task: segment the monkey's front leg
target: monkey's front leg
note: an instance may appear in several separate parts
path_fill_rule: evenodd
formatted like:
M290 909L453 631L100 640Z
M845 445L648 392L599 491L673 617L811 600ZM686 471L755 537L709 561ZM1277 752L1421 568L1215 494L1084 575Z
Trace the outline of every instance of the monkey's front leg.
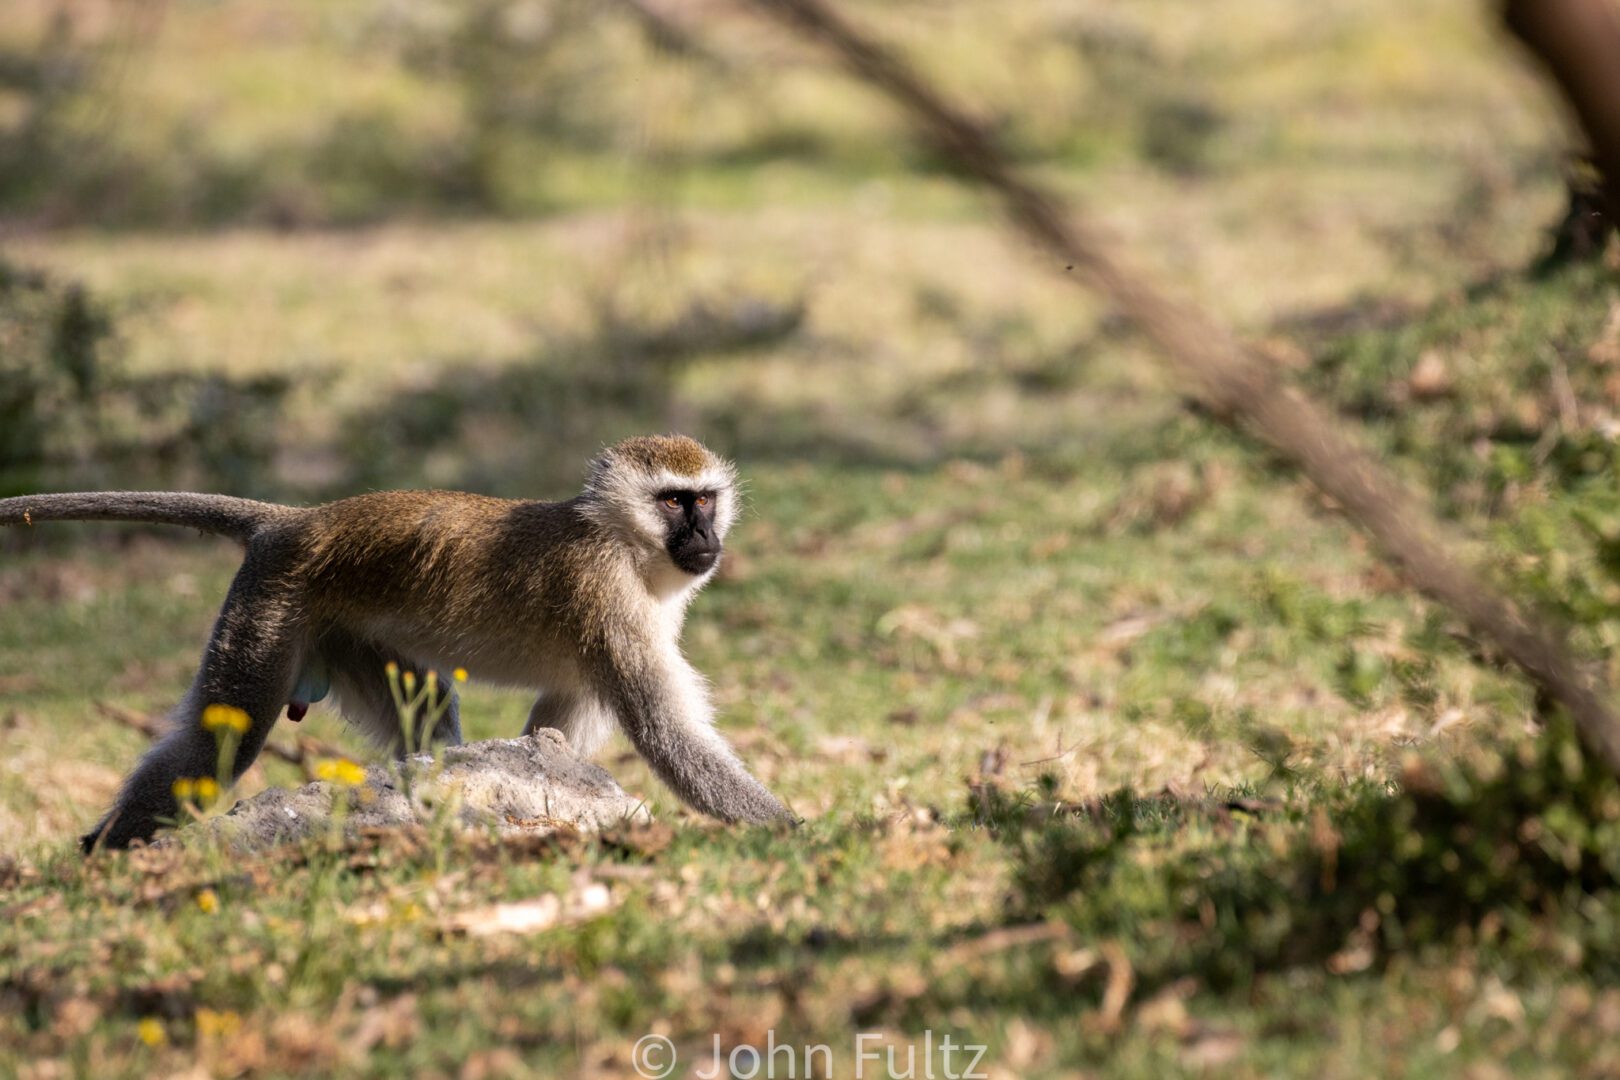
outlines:
M712 723L711 711L701 678L672 646L660 649L645 645L621 645L604 659L595 675L601 696L611 706L628 737L658 777L692 807L726 822L762 822L797 819L746 767Z

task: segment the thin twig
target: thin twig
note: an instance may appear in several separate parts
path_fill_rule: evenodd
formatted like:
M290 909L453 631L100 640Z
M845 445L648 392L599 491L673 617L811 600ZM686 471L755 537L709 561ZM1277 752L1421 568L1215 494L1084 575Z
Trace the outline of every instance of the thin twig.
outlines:
M1063 268L1106 297L1160 346L1175 372L1219 420L1262 439L1335 501L1412 585L1463 617L1478 633L1494 642L1540 688L1570 711L1585 746L1613 772L1620 773L1620 720L1608 705L1609 690L1591 666L1570 658L1565 630L1550 618L1513 603L1463 562L1437 520L1321 406L1282 380L1274 366L1240 344L1231 331L1195 304L1173 297L1128 264L1087 220L1071 213L1063 199L1019 173L988 131L923 81L906 63L845 20L821 0L752 0L762 11L828 44L852 72L900 105L941 152L999 196L1014 226Z
M955 968L962 962L1012 949L1069 940L1073 934L1072 927L1060 922L1043 922L996 928L976 937L960 942L945 949L942 958L948 962L943 967Z

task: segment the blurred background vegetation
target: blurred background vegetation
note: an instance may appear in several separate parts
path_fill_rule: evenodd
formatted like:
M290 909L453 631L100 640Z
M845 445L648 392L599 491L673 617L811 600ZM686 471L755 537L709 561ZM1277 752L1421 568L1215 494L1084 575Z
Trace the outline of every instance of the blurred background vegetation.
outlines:
M565 491L584 456L626 432L682 427L745 459L898 469L1020 455L1041 475L1164 473L1134 517L1187 514L1224 480L1201 459L1229 442L1187 414L1132 334L1001 235L991 209L881 103L807 47L734 5L703 0L475 0L439 3L17 1L0 25L0 492L87 486L201 487L300 501L367 487L438 484L520 495ZM1193 292L1352 416L1452 513L1508 541L1492 555L1583 625L1612 640L1620 591L1602 572L1620 538L1620 502L1609 496L1620 382L1611 252L1541 265L1578 168L1557 103L1474 3L1295 6L1264 0L1219 12L1184 3L962 3L854 3L851 9L989 119L1023 164L1093 207L1143 265Z
M723 581L695 607L685 640L748 760L817 824L807 841L692 833L653 872L680 865L680 902L637 897L601 936L534 946L562 993L489 992L481 1046L501 1023L616 1054L660 1016L688 1039L785 1008L818 1040L844 1025L982 1023L1013 1076L1098 1061L1153 1077L1238 1060L1255 1072L1306 1071L1330 1060L1346 1075L1585 1064L1620 1045L1615 783L1588 768L1549 709L1469 629L1405 591L1322 499L1184 403L1136 335L1006 235L988 203L825 57L736 6L714 0L168 0L9 0L0 10L0 494L75 487L190 487L301 501L414 484L553 498L573 491L588 454L629 432L682 428L741 460L751 501ZM1339 411L1474 540L1468 555L1570 619L1580 643L1612 658L1620 641L1620 257L1612 243L1547 262L1577 168L1559 104L1475 0L1138 0L845 0L841 4L990 121L1027 167L1085 205L1141 266L1212 308ZM17 846L69 837L98 812L142 742L86 697L158 713L181 693L235 555L111 529L0 534L1 835ZM296 994L210 967L184 982L203 1001L316 1019L366 966L389 1000L415 963L435 1032L464 1031L453 970L500 982L475 944L422 943L419 925L380 924L364 957L349 925L299 908L305 872L237 900L273 912L261 945L275 956L296 922L312 956ZM1021 948L960 961L961 940L1036 918L1066 925L1088 949ZM474 687L466 714L473 737L518 731L527 701ZM38 888L105 919L99 887L58 868ZM628 753L606 762L666 818L680 814ZM152 907L134 946L167 972L168 911ZM727 994L633 995L578 972L615 972L626 986L727 985ZM466 1048L426 1039L377 1052L411 1068ZM47 968L57 945L36 924L0 946ZM151 1064L131 1031L112 1026L125 1069ZM77 1044L39 1022L27 1035L52 1053ZM226 956L229 944L182 920L178 933ZM1106 938L1126 959L1075 959ZM296 779L272 762L245 786Z
M17 1L0 22L0 212L4 222L7 414L21 416L0 456L0 490L24 490L118 480L314 498L366 484L458 482L507 490L563 479L547 465L644 426L696 426L738 453L839 452L901 462L1029 449L1057 455L1076 438L1075 409L1113 392L1140 404L1154 383L1115 324L1025 270L992 230L985 206L880 103L805 48L729 5L698 0L550 0L450 3L145 3ZM863 16L982 110L1025 164L1093 202L1146 260L1204 292L1248 331L1299 339L1333 328L1333 307L1369 294L1372 307L1411 309L1477 275L1528 260L1562 183L1567 146L1544 91L1515 65L1472 4L1293 7L1264 0L1224 14L1184 4L855 4Z

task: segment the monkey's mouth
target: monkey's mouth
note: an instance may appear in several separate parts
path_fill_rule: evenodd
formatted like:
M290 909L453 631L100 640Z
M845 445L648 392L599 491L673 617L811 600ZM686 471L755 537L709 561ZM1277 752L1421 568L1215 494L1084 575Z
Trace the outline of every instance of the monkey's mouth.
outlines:
M699 575L707 572L715 566L720 556L720 550L716 548L700 547L687 547L670 551L671 559L679 569L694 575Z

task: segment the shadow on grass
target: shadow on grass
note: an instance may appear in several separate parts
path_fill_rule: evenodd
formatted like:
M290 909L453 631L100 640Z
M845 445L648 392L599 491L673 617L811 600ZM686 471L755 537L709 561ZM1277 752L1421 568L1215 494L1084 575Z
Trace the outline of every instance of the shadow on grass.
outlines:
M932 294L917 298L927 318L969 343L980 364L911 380L900 390L825 395L855 368L886 363L856 343L816 336L805 330L806 301L776 302L746 295L719 302L699 298L666 322L648 322L603 309L591 333L545 344L526 360L496 368L447 362L432 380L379 399L341 422L334 456L341 464L332 488L315 494L337 496L359 487L432 484L529 495L552 486L565 491L577 482L579 463L622 435L678 429L696 434L719 450L755 462L796 462L908 472L928 469L948 460L996 461L1015 450L1058 465L1069 442L1108 443L1111 458L1161 460L1164 434L1157 426L1139 433L1117 422L1101 434L1083 422L1059 422L1064 401L1083 389L1092 362L1131 336L1116 320L1057 344L1040 340L1022 320L975 319ZM771 363L770 379L798 379L818 392L761 395L740 371L735 394L693 392L693 370L716 364ZM1118 406L1159 419L1174 406L1136 400L1135 391L1100 389L1090 393L1095 408L1118 416ZM1042 408L1041 423L1005 403L993 415L982 407L988 395ZM787 373L781 361L791 359L800 371ZM1053 439L1054 424L1073 431Z
M1396 791L1371 782L1311 794L1310 805L1257 803L1247 797L1187 799L1120 792L1076 807L1055 801L1051 788L1013 796L983 787L976 791L970 816L1011 847L1018 867L1010 923L1050 920L1069 926L1075 944L1119 944L1138 1000L1189 979L1202 988L1223 992L1250 987L1269 973L1310 965L1340 976L1380 970L1391 957L1472 946L1511 967L1568 970L1572 949L1591 976L1608 981L1620 974L1613 945L1620 937L1620 783L1583 757L1567 725L1559 720L1543 737L1505 750L1477 750L1457 762L1409 764ZM997 980L956 980L869 1005L865 1019L905 1023L961 1005L1015 1004L1049 1013L1071 1011L1076 1000L1101 1002L1107 965L1045 961L1008 967Z

